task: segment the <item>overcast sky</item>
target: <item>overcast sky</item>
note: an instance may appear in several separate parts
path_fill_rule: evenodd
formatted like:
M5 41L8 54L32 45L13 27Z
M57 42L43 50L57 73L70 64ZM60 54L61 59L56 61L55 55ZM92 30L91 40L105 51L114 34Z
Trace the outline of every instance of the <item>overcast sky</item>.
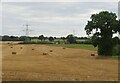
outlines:
M19 2L17 3L13 2L11 2L6 3L2 3L2 35L16 35L20 36L21 35L25 35L25 31L21 31L24 30L25 30L25 26L22 25L28 24L30 25L29 29L32 30L34 30L29 33L30 36L37 36L42 34L46 36L56 36L58 37L63 36L67 36L67 35L72 33L76 35L77 36L87 36L85 31L84 30L85 26L91 15L92 14L97 13L101 11L107 11L105 10L118 14L118 3L116 2L30 2Z

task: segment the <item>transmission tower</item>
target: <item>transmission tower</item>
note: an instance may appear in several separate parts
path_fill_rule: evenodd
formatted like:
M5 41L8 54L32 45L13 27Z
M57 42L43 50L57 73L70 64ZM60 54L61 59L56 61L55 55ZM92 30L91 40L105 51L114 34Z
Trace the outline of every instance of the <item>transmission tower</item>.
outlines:
M21 31L25 31L27 33L25 34L27 38L29 36L29 32L34 30L29 30L29 26L31 25L25 24L27 25L22 25L26 27L26 29Z
M25 41L30 41L29 34L30 31L33 31L31 30L29 30L29 26L31 25L25 24L27 25L22 25L26 27L26 29L21 31L25 31L26 33L26 37Z

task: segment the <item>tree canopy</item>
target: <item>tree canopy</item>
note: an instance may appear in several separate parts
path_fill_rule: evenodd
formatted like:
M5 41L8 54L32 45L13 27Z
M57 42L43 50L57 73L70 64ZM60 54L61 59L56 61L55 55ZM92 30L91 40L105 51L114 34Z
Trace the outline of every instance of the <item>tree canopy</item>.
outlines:
M74 35L71 34L66 37L68 42L71 44L75 44L76 43L76 39Z
M41 41L45 39L46 38L42 35L40 35L39 38Z
M54 41L54 38L53 37L49 37L49 41Z
M88 22L85 28L87 35L91 35L92 33L92 42L95 47L98 46L98 54L101 55L112 55L112 50L114 45L113 42L113 34L119 32L120 34L120 21L117 20L117 17L115 13L110 12L106 11L103 11L98 14L92 14L90 18L92 20L88 21Z

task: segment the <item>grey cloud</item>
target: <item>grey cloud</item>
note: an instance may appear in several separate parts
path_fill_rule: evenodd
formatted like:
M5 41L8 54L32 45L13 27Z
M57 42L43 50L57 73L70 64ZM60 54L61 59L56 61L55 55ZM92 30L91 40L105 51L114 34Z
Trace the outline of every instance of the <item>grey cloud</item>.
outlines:
M55 2L47 3L49 2L42 2L40 3L3 3L3 34L11 34L13 35L19 33L19 36L20 35L24 35L24 33L22 32L20 33L18 32L22 31L20 30L26 28L21 26L24 24L28 23L32 26L30 28L34 30L34 31L29 34L33 35L37 35L41 34L57 36L63 36L70 33L74 30L76 30L76 35L81 36L86 36L85 33L84 28L87 22L87 21L92 13L97 13L97 12L105 10L113 12L118 13L117 8L117 4L115 1L114 3L108 2L87 2L81 3L83 2L74 3L76 2L62 3L64 2L59 3Z

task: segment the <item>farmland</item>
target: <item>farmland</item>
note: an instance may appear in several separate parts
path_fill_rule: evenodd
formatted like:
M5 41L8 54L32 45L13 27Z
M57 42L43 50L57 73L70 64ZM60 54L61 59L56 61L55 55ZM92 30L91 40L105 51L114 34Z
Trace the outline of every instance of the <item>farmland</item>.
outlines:
M119 8L117 6L120 4L116 3L99 3L95 2L95 3L88 2L86 3L77 1L77 2L72 0L72 3L68 1L63 0L62 2L52 0L54 1L35 3L27 3L27 1L24 3L3 3L3 8L2 6L3 11L0 11L4 14L3 18L3 23L1 27L2 28L0 38L0 48L3 47L0 51L1 55L0 58L2 73L1 71L0 79L2 75L2 81L12 82L21 81L50 81L88 81L118 81L119 75L118 69L118 65L120 58L120 21L118 13Z
M93 45L81 44L55 44L51 45L50 43L50 47L51 46L63 47L70 48L83 49L95 51L97 51L97 47L96 49Z
M2 51L3 49L2 56L2 72L3 70L2 77L3 81L5 81L12 80L12 81L16 80L21 81L19 80L26 81L37 81L41 80L41 81L45 80L52 81L64 81L68 80L75 81L81 81L79 80L86 81L91 81L91 80L95 81L114 80L118 80L118 61L114 59L108 58L100 59L102 58L96 58L98 57L97 55L96 48L94 48L90 45L86 46L87 45L83 45L81 46L76 44L76 45L50 45L30 44L10 44L4 43L6 44L2 44ZM12 54L12 52L16 52L16 54ZM95 56L91 56L91 54L95 54Z

